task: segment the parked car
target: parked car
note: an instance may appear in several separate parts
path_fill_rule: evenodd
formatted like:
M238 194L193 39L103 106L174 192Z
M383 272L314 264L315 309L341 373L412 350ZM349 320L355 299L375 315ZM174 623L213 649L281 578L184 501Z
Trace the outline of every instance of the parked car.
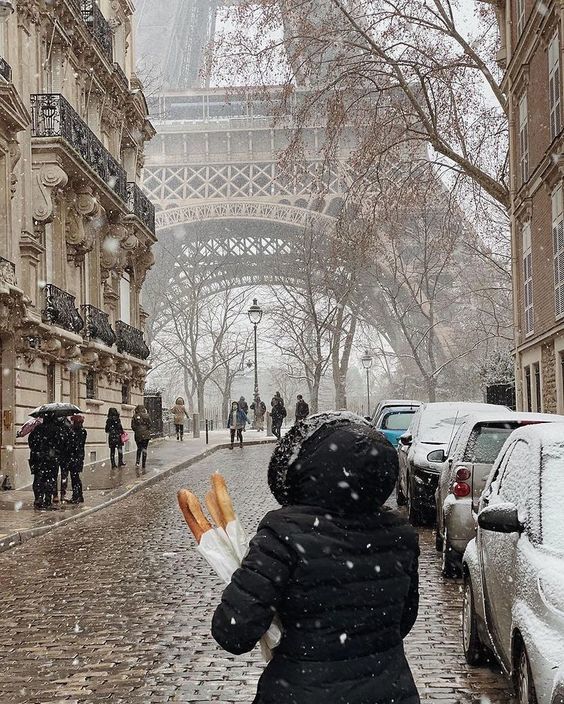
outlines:
M420 401L405 399L387 399L379 402L372 416L371 421L376 427L380 422L380 420L383 413L388 410L398 408L412 408L416 410L420 407L421 403Z
M399 505L408 505L409 520L414 526L433 520L436 512L435 505L435 494L441 469L436 461L429 461L428 457L431 452L439 450L446 451L459 427L471 413L490 410L509 411L502 406L480 403L454 402L450 403L423 403L414 415L409 428L400 438L398 452L400 469L397 487L397 501Z
M440 474L436 495L436 546L443 554L442 567L443 575L447 577L459 576L464 552L468 543L475 536L475 519L479 500L494 462L507 439L514 430L529 424L548 422L564 422L564 416L544 414L490 411L483 413L470 415L460 427L446 455L440 450L429 454L428 459L439 460Z
M383 433L392 444L397 447L400 438L406 431L417 409L415 406L401 407L394 407L396 406L383 409L375 426L377 430Z
M469 544L463 558L464 591L463 606L463 643L466 660L471 664L480 664L489 649L515 684L519 702L526 704L554 704L563 688L556 671L564 662L564 502L564 423L551 423L531 426L514 431L506 442L494 465L479 503L477 535Z

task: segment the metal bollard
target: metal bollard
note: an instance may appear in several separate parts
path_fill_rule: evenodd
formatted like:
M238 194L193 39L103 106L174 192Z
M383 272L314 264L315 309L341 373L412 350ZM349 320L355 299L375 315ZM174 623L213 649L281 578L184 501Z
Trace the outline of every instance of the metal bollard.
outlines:
M206 443L207 446L209 443L209 423L208 419L206 419L205 424Z
M267 437L271 437L274 435L272 431L272 420L270 412L266 412L267 424Z
M193 438L198 439L196 438L200 438L200 420L199 413L194 413L193 416Z

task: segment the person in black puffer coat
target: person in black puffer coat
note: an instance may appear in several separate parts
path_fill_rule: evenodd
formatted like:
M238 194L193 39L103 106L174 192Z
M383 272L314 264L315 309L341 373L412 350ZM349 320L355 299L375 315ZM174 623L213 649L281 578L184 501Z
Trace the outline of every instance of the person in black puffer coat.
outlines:
M347 412L315 415L294 426L275 449L269 468L269 486L282 508L268 513L261 523L240 569L236 571L214 615L211 634L224 649L237 655L250 651L269 628L274 612L279 615L284 634L259 682L255 704L419 704L419 698L403 648L403 638L410 632L418 614L418 542L416 533L397 512L383 506L393 490L398 472L398 458L390 442L361 418Z

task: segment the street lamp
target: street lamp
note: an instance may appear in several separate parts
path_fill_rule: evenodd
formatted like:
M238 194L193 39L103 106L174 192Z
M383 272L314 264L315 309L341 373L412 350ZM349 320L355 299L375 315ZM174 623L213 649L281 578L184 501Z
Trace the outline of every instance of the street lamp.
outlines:
M253 301L253 305L248 309L248 316L251 323L254 327L254 375L255 379L254 390L254 409L255 419L256 419L258 408L257 409L259 393L258 368L257 341L257 328L262 319L263 311L258 304L256 297Z
M369 373L373 363L373 359L368 350L366 350L364 355L361 359L363 366L366 371L367 389L367 416L370 416L370 382Z

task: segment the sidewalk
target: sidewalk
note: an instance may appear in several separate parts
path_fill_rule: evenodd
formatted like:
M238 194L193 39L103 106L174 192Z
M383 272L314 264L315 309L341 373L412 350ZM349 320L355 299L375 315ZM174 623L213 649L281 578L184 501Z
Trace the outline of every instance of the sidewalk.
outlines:
M78 506L66 504L50 512L39 512L33 509L33 493L31 488L0 492L0 553L62 525L102 509L131 494L195 463L212 453L229 445L228 436L225 430L209 432L209 446L205 440L205 433L197 440L186 435L183 443L170 438L151 442L146 471L135 469L135 452L126 455L127 467L112 470L109 460L84 469L82 477L85 503ZM246 434L247 445L272 442L276 439L251 431Z

